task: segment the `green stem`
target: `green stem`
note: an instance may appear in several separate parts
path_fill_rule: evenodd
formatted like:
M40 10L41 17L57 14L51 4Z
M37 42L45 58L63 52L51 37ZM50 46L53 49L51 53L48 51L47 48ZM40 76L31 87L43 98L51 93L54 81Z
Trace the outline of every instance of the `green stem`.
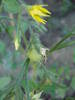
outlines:
M22 6L19 11L18 20L17 24L18 22L17 27L17 31L16 35L19 37L17 38L21 39L21 36L23 37L25 45L26 45L26 49L28 45L28 42L25 36L23 30L22 32L21 26L22 22L21 24L22 15L21 17L22 13L22 8L23 10ZM19 43L20 41L19 39ZM21 34L20 33L21 31Z
M9 86L6 87L5 89L0 92L0 98L4 93L6 97L10 93L11 90L13 90L13 88L15 88L17 85L20 85L21 82L23 78L24 74L26 75L26 77L27 77L27 73L28 73L28 66L30 61L29 59L26 59L21 67L23 67L20 75L17 77L17 80L14 81L13 83L11 83ZM28 87L28 83L26 87L28 88L26 89L27 95L28 95L27 97L29 98L27 100L30 100L29 97L28 96L29 96L29 87ZM28 78L26 78L27 79L26 81L28 81ZM26 73L26 74L25 73Z
M73 45L75 44L75 41L72 41L63 43L59 46L58 46L56 50L62 49Z
M29 65L28 67L30 60L28 58L27 61L25 68L25 82L26 88L27 100L30 100L29 89L28 76L28 71Z
M15 81L10 84L8 85L10 86L8 86L3 90L0 92L0 96L1 98L4 93L5 95L3 99L11 92L9 91L12 91L14 87L15 89L16 83L16 81Z
M72 31L72 33L70 33L64 36L63 39L62 39L57 43L49 50L48 54L50 54L58 48L58 46L60 46L64 41L72 36L75 36L75 35Z
M24 38L24 42L27 49L28 45L28 41L25 35L24 36L24 31L23 33L21 29L23 40Z
M30 62L29 58L27 58L23 65L23 68L19 77L18 82L17 80L18 86L20 84L23 79L24 75L25 77L25 84L26 90L27 100L30 100L29 92L30 94L29 89L28 77L28 73L29 63Z

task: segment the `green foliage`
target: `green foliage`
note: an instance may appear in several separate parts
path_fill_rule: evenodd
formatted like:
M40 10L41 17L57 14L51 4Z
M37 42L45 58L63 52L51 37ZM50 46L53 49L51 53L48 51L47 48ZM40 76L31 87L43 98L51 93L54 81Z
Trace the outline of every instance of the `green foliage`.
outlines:
M63 0L62 7L63 14L69 11L70 9L71 11L72 4L70 0Z
M31 42L32 46L31 44L32 48L31 46L32 49L34 47L39 53L40 51L40 47L41 49L42 45L39 38L39 35L35 33L36 34L32 34L31 37Z
M57 88L56 91L56 98L64 98L65 96L66 89L61 88Z
M45 51L45 48L41 42L40 39L40 34L45 33L47 32L47 28L44 25L34 22L28 13L27 8L28 5L24 2L21 0L21 2L17 0L3 0L2 3L3 10L5 11L6 15L7 16L3 16L3 14L0 14L0 33L4 32L8 33L10 37L9 37L12 42L11 43L12 46L15 41L15 38L18 39L18 43L15 45L19 45L18 51L12 50L11 51L11 52L8 51L9 47L6 51L6 47L4 42L0 40L0 56L2 60L2 61L1 65L6 67L6 69L12 69L12 67L15 71L18 67L20 70L20 72L18 72L14 79L14 75L13 75L6 77L1 77L0 80L0 99L3 100L22 100L25 98L28 100L36 100L36 99L41 100L40 98L42 94L42 92L47 93L49 93L55 100L55 98L59 98L63 99L65 96L67 89L67 87L64 81L65 78L68 79L69 81L70 77L70 69L68 66L62 67L64 66L58 66L57 68L57 65L48 67L47 65L46 67L46 58L54 52L61 49L71 46L75 44L75 41L73 40L67 41L70 37L75 36L75 30L67 34L59 41L48 50L47 49L45 53L43 56L41 49L42 48L44 48ZM63 12L67 11L71 5L71 3L67 0L68 1L63 0L63 9L62 7ZM70 86L75 90L75 79L73 76L72 81ZM32 68L33 74L34 75L30 75L30 72ZM28 34L29 35L29 39L25 36ZM12 18L9 16L11 12ZM63 73L65 77L61 77ZM13 22L14 24L12 25L11 23ZM20 42L23 41L23 44ZM29 67L31 67L30 71L29 68ZM35 92L36 90L36 93L32 93ZM11 48L14 49L14 48L15 47ZM24 45L25 47L22 46ZM32 94L34 95L31 95Z
M73 61L75 64L75 50L73 50ZM75 49L75 48L74 47L74 49Z
M5 31L7 32L10 38L12 38L12 33L14 32L15 28L14 26L8 26Z
M17 1L18 0L3 0L4 10L7 12L14 13L18 13L20 5L19 4Z
M11 79L10 77L0 77L0 92L2 90L10 83Z
M1 22L0 23L0 33L5 31L6 25L5 23Z
M75 77L72 78L71 86L75 91Z
M51 86L48 82L47 84L43 84L41 88L45 93L49 93L53 96L55 96L55 94L56 84L53 84L53 82Z
M27 32L25 31L27 31L29 26L28 21L24 20L25 21L21 21L21 29L23 33L23 34Z
M40 99L42 92L35 94L32 98L32 100L43 100L41 99Z
M2 41L0 41L0 55L4 55L5 53L5 48L6 50L5 43Z
M17 87L15 90L15 100L23 100L23 95L22 91L20 87Z
M70 76L71 70L69 66L65 66L64 70L65 78L69 80L70 78Z
M39 25L38 23L33 22L31 23L34 28L36 31L36 32L40 33L39 32L43 33L47 32L47 28L43 25Z

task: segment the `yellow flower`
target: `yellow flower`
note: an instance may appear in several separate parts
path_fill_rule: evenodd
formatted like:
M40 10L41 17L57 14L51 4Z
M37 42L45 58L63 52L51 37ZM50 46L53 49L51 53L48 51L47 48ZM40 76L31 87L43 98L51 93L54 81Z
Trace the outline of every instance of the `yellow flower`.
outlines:
M15 49L18 50L19 46L19 40L16 36L14 43L15 45Z
M45 24L46 22L47 21L42 18L46 17L49 17L51 13L52 12L49 12L46 8L42 7L47 5L34 5L32 6L28 6L28 11L29 13L36 22L37 20L37 22Z

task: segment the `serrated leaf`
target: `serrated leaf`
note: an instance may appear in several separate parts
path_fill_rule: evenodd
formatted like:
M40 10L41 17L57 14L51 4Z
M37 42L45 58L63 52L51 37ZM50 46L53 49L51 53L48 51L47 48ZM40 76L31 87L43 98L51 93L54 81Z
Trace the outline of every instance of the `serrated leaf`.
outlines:
M0 90L2 90L10 83L11 79L10 77L0 77Z
M5 11L12 13L18 13L19 8L20 6L18 2L16 1L18 0L3 0L4 7Z

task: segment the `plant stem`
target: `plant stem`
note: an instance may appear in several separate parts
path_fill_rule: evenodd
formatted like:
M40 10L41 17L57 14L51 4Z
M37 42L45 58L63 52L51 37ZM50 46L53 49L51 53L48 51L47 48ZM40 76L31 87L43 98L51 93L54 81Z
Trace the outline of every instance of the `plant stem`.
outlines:
M48 55L52 53L53 51L57 50L58 46L60 46L64 41L73 36L75 36L75 34L72 32L66 35L58 42L49 50Z
M28 79L28 71L29 65L28 67L30 60L28 58L27 61L25 68L25 82L26 88L27 100L30 100L29 92L29 88Z

